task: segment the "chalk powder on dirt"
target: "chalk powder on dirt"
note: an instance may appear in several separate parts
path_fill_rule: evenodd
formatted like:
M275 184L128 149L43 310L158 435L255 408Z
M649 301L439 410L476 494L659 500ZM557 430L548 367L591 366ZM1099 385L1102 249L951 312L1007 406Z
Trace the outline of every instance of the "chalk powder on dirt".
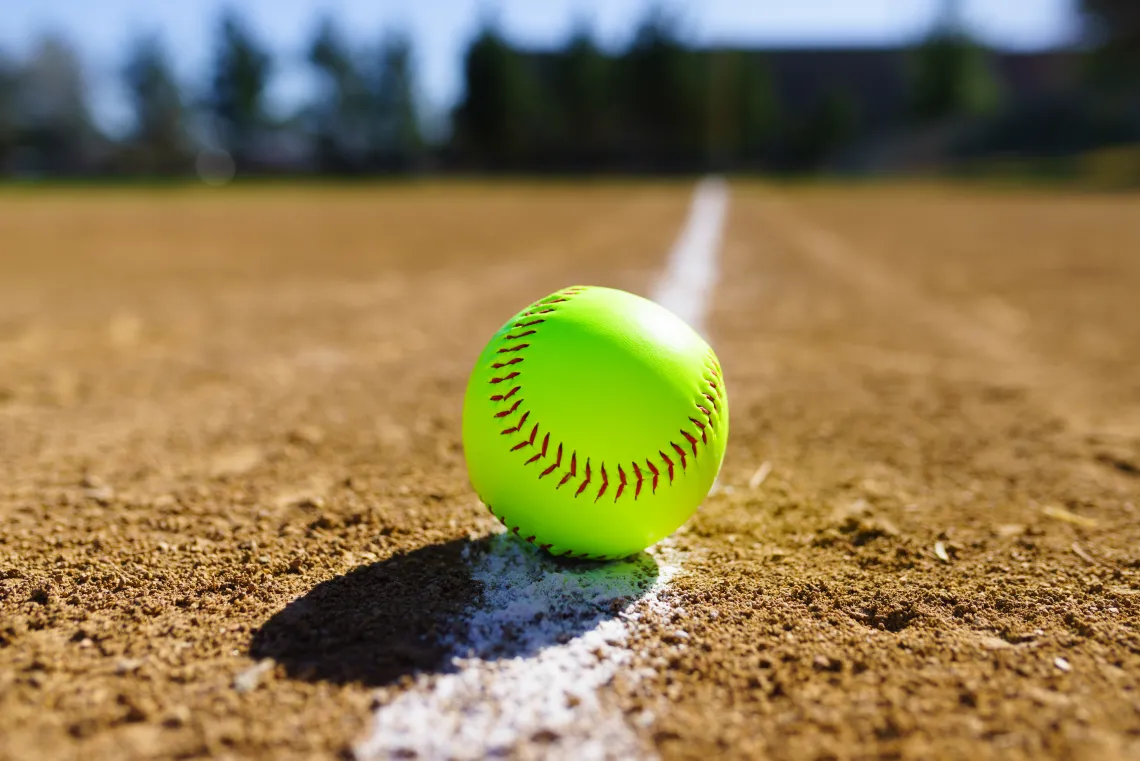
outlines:
M655 627L669 618L670 608L662 593L684 559L667 541L629 560L604 564L560 563L505 534L498 534L482 550L468 552L473 578L484 586L479 604L465 613L449 646L454 656L448 673L420 676L412 687L378 708L371 735L353 750L358 759L475 759L501 757L590 760L655 758L620 710L608 704L603 688L634 658L627 645L635 626ZM654 298L701 331L716 276L716 262L729 196L724 181L709 178L697 186L687 219L668 260ZM648 724L654 717L644 713L632 720Z

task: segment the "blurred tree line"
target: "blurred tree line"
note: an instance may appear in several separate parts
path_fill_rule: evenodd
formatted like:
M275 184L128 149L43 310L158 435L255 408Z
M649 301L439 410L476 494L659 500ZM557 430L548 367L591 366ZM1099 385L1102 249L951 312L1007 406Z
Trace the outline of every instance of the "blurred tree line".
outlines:
M888 169L932 155L1006 153L1037 145L1056 150L1058 129L1072 148L1139 139L1140 7L1132 0L1082 0L1093 42L1089 53L1068 57L1080 61L1072 86L1027 98L1020 82L1034 80L1022 70L971 40L949 11L924 42L906 51L763 51L699 48L687 45L675 21L658 10L647 15L624 50L603 50L583 26L559 50L520 49L489 23L470 42L462 61L463 94L444 130L426 139L410 38L391 34L361 48L350 45L332 18L320 20L304 57L320 82L312 99L285 115L271 112L266 94L281 64L240 15L230 10L219 19L209 70L194 86L181 82L160 37L138 37L121 63L120 77L131 111L130 128L109 136L93 126L84 72L73 48L59 38L46 38L21 62L0 55L0 172L21 175L192 175L203 149L227 154L242 173L315 173L341 175L435 171L512 172L575 172L816 171L822 169Z

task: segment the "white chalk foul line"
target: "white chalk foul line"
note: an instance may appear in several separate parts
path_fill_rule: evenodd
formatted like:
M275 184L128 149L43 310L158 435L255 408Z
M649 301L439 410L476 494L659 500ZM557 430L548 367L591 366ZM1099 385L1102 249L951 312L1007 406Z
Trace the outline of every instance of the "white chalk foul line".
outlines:
M686 223L670 253L668 263L654 295L654 300L674 312L699 332L704 333L709 301L715 288L718 271L717 260L728 207L728 188L722 178L708 178L701 181L696 188Z
M420 676L414 685L377 709L371 735L353 750L358 759L479 759L500 757L592 761L656 758L621 712L609 704L603 689L634 657L627 644L636 627L663 627L669 620L671 610L660 593L679 569L682 557L667 541L627 561L599 564L564 563L553 559L504 533L468 553L474 579L484 585L480 603L465 613L458 636L447 644L454 655L448 673ZM729 196L722 180L710 179L698 184L687 221L673 249L654 298L701 331L716 276L716 260ZM644 713L633 720L648 724L654 717Z
M499 757L566 759L635 759L651 757L621 712L608 705L600 691L633 656L626 646L633 625L651 625L664 615L658 592L677 569L668 551L604 565L560 565L507 534L498 534L473 561L473 577L485 586L479 607L468 612L464 634L452 643L454 672L419 679L417 684L377 710L371 736L355 750L359 759L417 758L470 760Z

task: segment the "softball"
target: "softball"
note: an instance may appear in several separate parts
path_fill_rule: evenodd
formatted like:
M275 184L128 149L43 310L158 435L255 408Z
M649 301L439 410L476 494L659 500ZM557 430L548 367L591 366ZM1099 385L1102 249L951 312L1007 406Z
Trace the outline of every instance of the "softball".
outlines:
M601 560L624 557L642 550L673 532L694 513L711 488L721 465L728 435L728 403L722 372L712 348L681 319L656 303L623 291L578 285L552 294L515 315L494 335L478 359L467 386L463 415L463 443L471 481L482 502L511 532L555 555Z

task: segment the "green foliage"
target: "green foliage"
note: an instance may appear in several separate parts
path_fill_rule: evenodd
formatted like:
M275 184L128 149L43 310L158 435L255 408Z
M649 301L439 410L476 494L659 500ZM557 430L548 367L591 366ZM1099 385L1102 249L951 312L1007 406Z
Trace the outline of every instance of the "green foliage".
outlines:
M552 81L558 107L558 139L569 147L566 152L568 160L583 162L602 161L611 154L616 120L616 94L613 87L613 61L600 50L587 28L579 27L564 48L557 54Z
M88 171L95 162L99 139L91 121L86 97L87 89L81 64L73 48L61 38L50 36L41 41L16 74L13 95L16 113L15 124L17 138L23 150L26 171L72 174Z
M187 106L160 42L140 37L130 48L121 74L135 115L135 127L114 153L127 172L174 172L188 159L188 125L214 127L213 136L244 169L364 173L414 170L432 165L459 170L692 172L769 170L799 172L837 165L888 166L892 144L904 145L910 135L989 135L1004 147L1058 143L1050 131L1070 135L1070 123L1035 119L1024 103L988 118L1002 99L988 52L972 42L953 21L953 14L909 57L891 50L763 51L696 48L686 40L676 18L658 7L647 13L628 46L619 51L603 50L583 24L562 47L552 50L520 50L489 23L471 40L463 59L463 96L452 112L451 133L441 144L427 145L421 132L413 50L408 37L390 34L359 48L349 43L329 17L319 20L305 53L321 85L315 97L295 115L274 124L264 98L274 69L270 53L232 9L221 16L204 98ZM90 146L103 146L88 120L82 71L66 44L48 41L20 66L0 66L0 161L12 167L14 154L46 168L92 165ZM1130 1L1086 0L1082 6L1100 22L1105 51L1135 51L1136 14ZM1120 94L1095 100L1095 129L1077 148L1128 140L1136 109ZM930 150L965 155L959 143L947 139Z
M707 159L713 166L730 166L734 164L756 165L762 161L764 153L778 133L777 106L769 72L763 60L758 56L745 51L714 51L709 54L706 74L708 99L705 133Z
M1140 6L1133 0L1080 0L1080 9L1088 21L1095 42L1114 44L1128 50L1135 55L1140 55Z
M521 168L524 161L537 159L537 149L542 143L544 127L543 120L551 111L543 100L543 93L533 72L521 54L509 45L496 28L487 25L470 45L464 60L465 97L453 115L458 150L489 168Z
M1140 5L1134 0L1081 0L1080 7L1086 21L1086 34L1094 48L1088 62L1088 72L1093 83L1097 86L1137 93L1136 83L1140 77Z
M783 158L787 167L798 170L821 168L836 159L839 153L850 145L858 130L859 119L857 102L849 92L837 87L827 91L811 109L791 123L790 128L782 137Z
M465 61L466 96L455 114L455 137L451 147L468 165L507 168L587 170L600 168L669 171L694 171L713 166L761 165L778 131L778 109L767 67L758 55L740 51L697 51L684 43L674 19L655 9L643 20L629 48L615 56L600 49L586 27L579 27L564 47L553 52L529 53L514 49L494 28L486 28L470 45Z
M807 132L812 147L820 158L827 157L846 146L856 133L858 128L858 114L856 101L847 90L836 89L829 92L812 115Z
M394 34L386 37L380 46L377 69L369 78L369 90L371 100L372 142L374 154L383 167L408 170L420 160L424 147L418 113L411 40L405 35Z
M622 78L622 101L626 108L627 141L625 148L644 163L680 168L695 166L703 154L705 121L703 85L694 52L682 43L674 21L659 10L653 10L638 29L631 47L619 61Z
M135 124L131 139L134 168L149 173L175 172L185 168L187 161L187 139L184 128L185 110L181 93L172 71L165 51L159 38L153 36L139 37L134 43L122 73L125 86L130 98Z
M377 49L358 54L348 46L331 20L326 18L320 22L309 51L309 62L322 74L323 88L312 113L319 163L323 170L338 173L356 173L380 168L405 169L415 164L423 148L417 112L411 42L406 36L394 34L386 36Z
M323 17L320 22L309 50L308 60L321 75L322 89L313 108L313 126L319 163L324 170L341 173L361 165L368 149L368 133L370 126L369 100L364 79L358 68L353 52L344 40L330 17Z
M946 29L935 33L915 52L911 102L912 117L921 122L933 122L964 116L979 116L994 112L999 105L1000 95L997 82L991 70L987 51L956 30Z
M777 109L772 84L762 58L740 51L708 52L695 50L683 42L674 19L655 9L644 19L628 49L614 56L601 50L586 27L580 26L561 50L531 54L512 47L494 28L486 27L468 48L464 69L466 89L463 101L455 111L453 152L470 167L582 170L605 168L694 171L710 166L735 166L746 160L759 166L777 131Z
M0 53L0 169L4 166L15 148L17 133L18 110L17 95L18 76L15 64Z
M344 41L332 18L324 15L319 22L317 31L309 50L309 60L329 81L336 94L341 97L351 92L359 86L360 78L355 65L353 54Z
M240 17L231 10L227 10L221 20L213 67L209 107L224 148L228 150L239 164L248 159L254 138L269 122L265 109L264 96L272 69L272 61L268 52L257 42Z

